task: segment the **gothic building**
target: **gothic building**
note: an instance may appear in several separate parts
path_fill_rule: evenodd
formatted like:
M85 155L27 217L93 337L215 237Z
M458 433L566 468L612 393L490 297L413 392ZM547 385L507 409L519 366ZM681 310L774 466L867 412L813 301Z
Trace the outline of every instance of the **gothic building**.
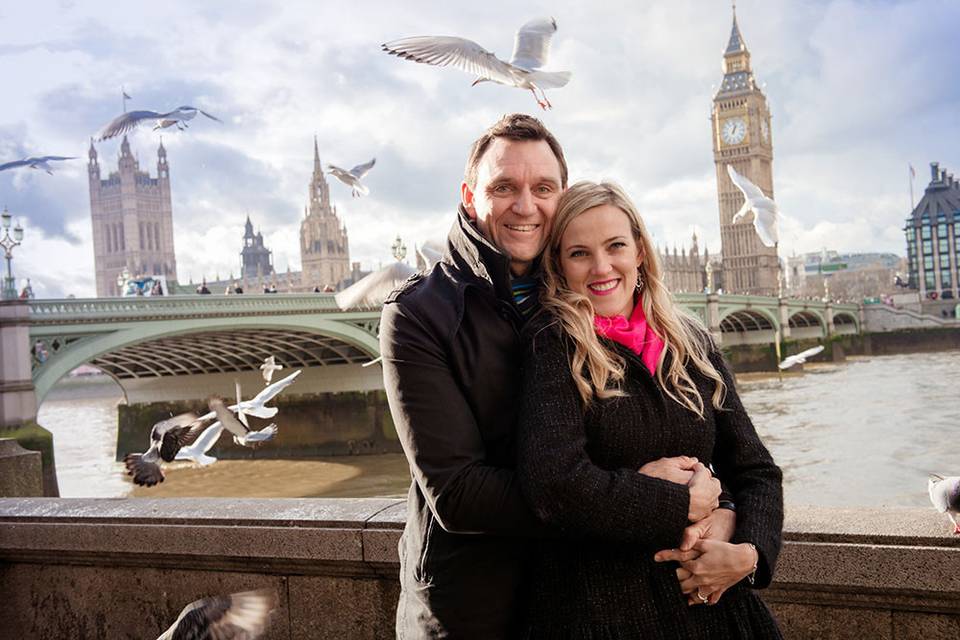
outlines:
M162 144L158 147L157 178L152 178L147 171L141 171L138 160L131 154L129 143L125 135L121 144L117 171L110 173L107 179L102 179L97 152L91 140L89 151L88 176L93 237L97 297L120 295L117 283L118 276L125 268L133 275L165 276L168 281L177 280L174 250L172 210L169 173L166 152Z
M668 289L674 293L694 293L703 292L707 284L706 266L709 261L709 252L707 251L701 256L698 245L698 239L695 232L692 237L692 247L688 250L684 248L678 251L675 246L672 252L662 249L658 251L664 282Z
M742 37L734 14L731 35L723 57L723 80L714 98L711 117L714 158L717 178L723 273L726 293L776 295L778 291L778 266L777 247L764 247L754 229L752 213L735 225L731 219L744 202L743 196L730 180L726 167L731 164L737 172L750 180L770 198L774 198L772 171L773 149L770 123L771 117L765 96L756 84L750 64L750 54Z
M243 242L243 248L241 252L241 277L245 279L251 279L269 276L273 273L274 269L272 262L272 252L264 246L263 234L258 232L254 235L253 226L248 215L246 221Z
M330 205L329 188L324 176L319 157L316 138L314 142L314 168L309 187L309 200L301 226L300 234L301 240L302 284L308 287L316 286L336 288L351 275L351 266L349 260L349 245L346 227L342 225L336 211L336 207Z

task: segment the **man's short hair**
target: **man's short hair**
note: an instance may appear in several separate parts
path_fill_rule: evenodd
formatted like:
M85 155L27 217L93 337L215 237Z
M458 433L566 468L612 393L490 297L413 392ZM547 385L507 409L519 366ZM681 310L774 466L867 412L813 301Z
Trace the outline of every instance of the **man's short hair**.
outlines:
M566 189L568 177L568 171L562 148L557 140L539 119L525 114L515 113L505 115L497 122L484 132L482 136L473 143L465 170L464 180L472 190L476 187L478 165L481 159L495 138L501 137L516 141L546 141L559 163L561 174L561 186Z

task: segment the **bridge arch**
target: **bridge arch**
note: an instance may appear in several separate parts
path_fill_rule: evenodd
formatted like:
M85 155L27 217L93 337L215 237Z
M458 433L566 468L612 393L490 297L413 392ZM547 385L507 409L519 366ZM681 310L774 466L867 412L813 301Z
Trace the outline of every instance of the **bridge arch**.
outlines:
M835 333L841 335L854 334L859 333L859 323L857 317L850 313L841 311L834 313L833 320Z
M802 309L789 316L788 320L788 324L790 328L790 336L794 339L817 338L826 337L827 333L826 322L822 314L817 311L810 309Z
M53 356L36 371L34 381L38 405L57 381L81 364L93 364L119 381L132 378L172 375L255 370L267 355L278 355L281 361L302 367L365 362L380 355L378 339L369 329L345 320L311 314L273 317L268 320L257 316L114 324L106 326L103 332L85 337Z
M723 344L727 345L738 344L748 344L772 342L779 326L777 319L764 309L754 308L746 309L743 308L729 311L721 317L719 324L723 337Z

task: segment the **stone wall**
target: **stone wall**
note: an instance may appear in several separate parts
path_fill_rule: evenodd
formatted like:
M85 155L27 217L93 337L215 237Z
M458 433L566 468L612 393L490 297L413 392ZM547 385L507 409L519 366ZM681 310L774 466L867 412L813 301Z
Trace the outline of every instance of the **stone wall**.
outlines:
M124 499L116 500L0 499L0 615L7 637L29 640L43 638L148 638L158 636L185 604L204 595L273 586L281 598L266 639L393 638L393 615L398 592L396 550L405 515L405 502L385 499L323 500ZM774 585L763 593L788 639L843 638L902 639L955 638L960 630L960 538L953 537L947 519L931 509L833 509L804 507L788 509L785 542Z

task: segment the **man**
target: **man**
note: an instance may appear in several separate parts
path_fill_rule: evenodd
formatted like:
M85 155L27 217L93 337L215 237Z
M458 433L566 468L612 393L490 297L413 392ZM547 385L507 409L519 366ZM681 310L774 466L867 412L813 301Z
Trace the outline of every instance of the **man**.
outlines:
M505 638L514 636L521 622L531 540L548 534L526 505L514 474L514 437L522 375L520 331L525 320L536 307L536 264L546 243L558 200L567 183L567 167L560 144L539 120L519 113L505 116L473 143L461 188L461 204L444 259L427 274L416 275L386 300L379 329L385 386L397 432L409 462L413 478L408 497L406 527L400 543L401 593L397 613L398 638Z

